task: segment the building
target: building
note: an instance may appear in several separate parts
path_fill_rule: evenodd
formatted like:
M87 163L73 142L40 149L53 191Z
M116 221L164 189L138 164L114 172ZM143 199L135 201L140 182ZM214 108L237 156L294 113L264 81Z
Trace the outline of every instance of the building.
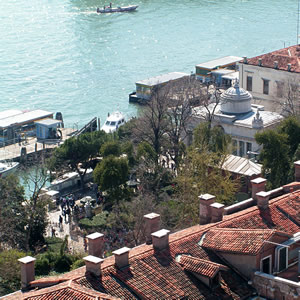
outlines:
M173 72L161 75L136 82L136 92L131 93L129 96L129 101L132 102L138 102L142 103L150 99L152 91L156 87L164 85L171 81L178 80L184 77L190 76L189 74L180 72Z
M57 130L60 126L62 122L63 121L51 119L45 119L35 122L36 128L36 136L38 140L54 140L61 139L62 137L62 133Z
M35 122L49 118L53 118L53 113L48 111L40 110L25 111L19 110L7 110L0 113L0 146L14 143L18 141L18 137L22 134L31 135L35 135Z
M252 180L252 198L228 207L215 202L215 196L207 194L199 195L199 224L171 234L167 229L160 229L160 216L154 213L144 215L146 243L131 249L124 247L113 252L113 256L103 259L104 237L102 233L94 233L87 236L88 240L89 255L84 258L86 265L73 271L57 276L35 279L34 272L34 258L28 257L20 259L21 266L22 290L6 296L4 299L25 299L29 300L48 299L195 299L300 299L300 287L298 266L300 266L298 255L300 248L300 160L295 165L295 176L297 181L271 191L265 192L266 179L258 178Z
M212 103L206 108L202 106L194 108L193 116L189 126L189 131L192 132L195 127L201 122L207 120L208 110L213 113L212 126L218 126L222 128L224 132L232 137L233 149L233 154L243 157L252 153L258 153L260 150L260 146L256 143L255 138L256 133L267 129L271 129L278 125L283 118L284 117L275 112L265 111L263 106L252 104L252 96L250 93L239 87L239 83L237 81L234 86L231 87L221 94L219 103Z
M212 72L213 72L219 69L225 69L230 71L225 71L225 73L220 75L229 75L226 73L232 73L232 71L236 71L237 69L237 62L241 60L242 58L243 57L231 56L227 56L225 57L224 57L213 60L196 65L196 79L197 79L203 82L208 82L212 80Z
M239 69L239 76L241 87L252 93L255 103L262 104L269 110L276 110L289 109L283 106L286 101L287 103L288 91L299 88L300 72L300 45L295 45L251 58L246 57L238 63Z

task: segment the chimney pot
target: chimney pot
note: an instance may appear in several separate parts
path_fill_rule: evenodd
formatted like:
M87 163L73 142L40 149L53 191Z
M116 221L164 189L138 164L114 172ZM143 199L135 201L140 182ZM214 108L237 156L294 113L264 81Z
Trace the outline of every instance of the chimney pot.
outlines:
M130 248L126 247L124 247L122 248L112 252L114 254L115 258L115 264L118 268L122 268L129 265L129 254Z
M295 181L299 182L300 180L300 160L299 160L295 162L294 161L295 175Z
M287 65L288 71L291 71L291 64L289 62Z
M262 58L259 58L258 61L258 65L261 66L262 66Z
M23 289L27 289L25 288L29 287L31 280L32 282L35 278L35 274L34 263L36 259L30 256L27 256L17 260L21 263L21 288Z
M266 185L267 179L261 178L263 177L259 177L252 180L251 179L252 191L252 199L257 200L256 194L259 192L264 191L265 191L265 187Z
M243 61L246 65L248 63L247 58L245 55L243 58Z
M205 224L210 223L211 219L211 214L212 214L210 205L214 203L216 197L210 194L203 194L198 197L199 199L199 211L200 223L201 225Z
M99 257L103 257L104 238L104 235L100 233L96 232L85 237L88 239L88 254L92 256Z
M278 61L274 61L274 68L277 69L278 69Z
M100 276L101 274L101 265L104 260L100 258L95 256L90 255L83 258L83 259L85 262L86 268L86 272L88 272L96 276Z
M162 229L158 231L151 234L152 236L152 240L153 246L155 249L162 250L168 247L169 243L169 235L170 231L165 229Z
M160 215L155 213L150 213L145 215L144 214L145 226L145 232L146 244L151 244L152 242L152 238L151 234L159 230L160 219Z
M269 205L269 201L270 193L263 191L260 192L256 194L257 200L257 206L261 209L267 209Z
M218 203L217 202L210 205L212 213L211 222L213 223L221 221L223 218L223 214L225 206L224 204Z

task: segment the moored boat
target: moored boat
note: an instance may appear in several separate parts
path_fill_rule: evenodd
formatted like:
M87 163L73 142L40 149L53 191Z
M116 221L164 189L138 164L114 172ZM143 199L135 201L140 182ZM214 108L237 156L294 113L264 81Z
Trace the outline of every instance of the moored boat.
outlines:
M125 119L124 115L120 112L115 112L111 114L108 114L108 116L104 124L101 128L101 130L105 131L107 133L115 132L119 127L125 124Z
M138 6L136 5L131 5L129 6L121 7L117 7L105 6L102 8L97 8L97 13L108 13L123 12L127 12L136 10Z
M0 177L5 177L7 176L16 170L19 164L18 162L0 162Z

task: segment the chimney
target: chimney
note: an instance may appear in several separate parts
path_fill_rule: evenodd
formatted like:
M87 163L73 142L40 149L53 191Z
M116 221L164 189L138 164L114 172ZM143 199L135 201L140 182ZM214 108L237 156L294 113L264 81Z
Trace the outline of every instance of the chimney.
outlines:
M91 256L99 257L103 257L104 239L104 235L100 233L96 232L87 236L88 242L88 254Z
M92 256L93 255L89 255L83 258L84 262L85 260L86 269L86 273L90 273L96 276L101 276L101 265L104 260L98 257Z
M259 58L258 61L258 66L262 66L262 58Z
M252 199L257 200L256 194L259 192L264 191L265 191L265 188L267 180L261 177L258 177L258 178L251 180L252 190Z
M223 214L225 205L220 203L214 202L216 203L214 203L210 205L211 211L211 223L213 223L217 222L222 221L223 217Z
M291 70L291 64L289 63L288 62L287 66L289 73Z
M115 258L115 265L120 269L124 267L129 265L129 254L130 248L124 247L122 248L112 252L114 254Z
M295 181L300 182L300 160L299 160L295 162L294 161L295 172L295 176L294 174L295 178Z
M151 213L144 215L145 225L145 232L146 244L151 244L152 242L152 238L151 234L154 232L158 231L160 226L159 227L160 221L160 215L155 213Z
M243 63L246 64L248 63L247 58L245 55L243 58Z
M269 192L261 191L256 194L257 200L257 204L258 208L263 209L267 209L269 205L269 200L270 194Z
M29 287L31 280L32 282L35 278L35 274L34 263L36 259L30 256L27 256L17 260L21 263L21 286L22 290L27 289L25 288Z
M152 235L152 239L153 247L158 250L162 250L167 248L169 245L169 233L170 231L165 229L161 229L161 230L155 232L150 235Z
M274 69L278 69L278 61L274 61Z
M214 203L215 199L215 196L208 194L203 194L198 197L199 199L199 209L200 221L200 225L210 223L211 219L211 209L210 205Z

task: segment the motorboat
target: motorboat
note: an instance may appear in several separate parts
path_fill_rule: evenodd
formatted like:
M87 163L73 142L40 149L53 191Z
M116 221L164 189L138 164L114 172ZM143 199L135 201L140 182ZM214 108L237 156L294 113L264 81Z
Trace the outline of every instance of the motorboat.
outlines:
M137 9L138 5L131 5L129 6L121 7L117 7L105 6L102 8L97 8L97 13L107 13L124 12L128 12L133 11Z
M0 177L5 177L10 174L16 170L19 164L18 162L0 162Z
M110 133L115 132L118 128L126 123L124 115L120 112L115 112L111 114L108 114L108 116L104 124L101 128L101 130L105 131L106 133Z

